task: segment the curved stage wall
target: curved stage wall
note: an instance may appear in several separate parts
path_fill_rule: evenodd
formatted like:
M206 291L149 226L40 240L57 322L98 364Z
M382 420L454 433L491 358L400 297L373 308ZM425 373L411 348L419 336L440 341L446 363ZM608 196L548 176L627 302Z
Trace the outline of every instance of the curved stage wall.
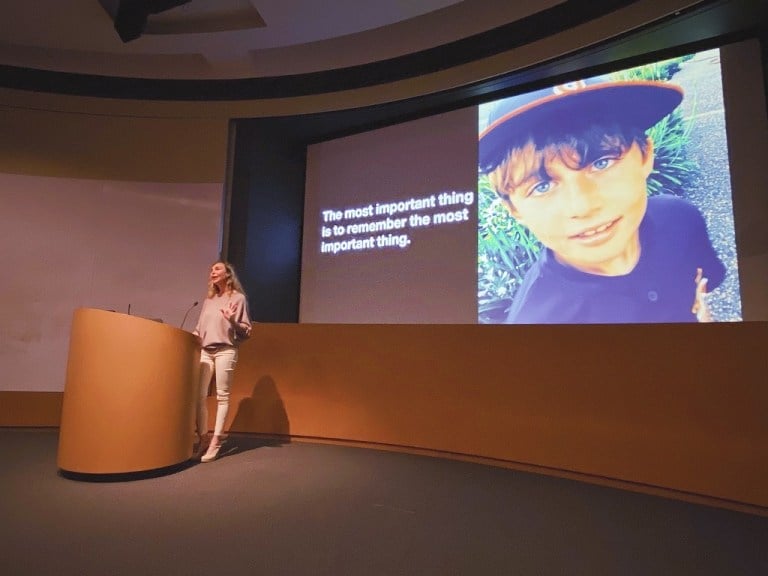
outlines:
M552 472L574 472L768 508L768 433L765 343L768 339L768 322L738 324L617 326L613 325L538 327L451 325L256 325L252 339L243 345L234 384L230 425L232 431L347 440L484 457L502 464L527 464Z
M619 480L640 491L671 490L673 497L699 496L725 508L744 505L752 512L768 513L768 421L765 417L768 327L766 321L699 325L621 325L559 326L556 342L547 326L256 324L252 338L243 345L234 383L229 431L344 441L412 451L428 450L465 458L479 457L500 466L530 467L547 474L575 473L588 481ZM61 393L6 392L0 395L0 426L59 426Z

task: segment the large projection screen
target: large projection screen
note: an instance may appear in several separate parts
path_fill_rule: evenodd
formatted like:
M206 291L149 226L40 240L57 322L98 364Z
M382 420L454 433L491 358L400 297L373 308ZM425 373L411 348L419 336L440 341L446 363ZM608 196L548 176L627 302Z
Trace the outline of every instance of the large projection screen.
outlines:
M766 123L760 60L753 42L703 50L595 76L586 76L444 113L312 145L308 149L299 321L323 323L602 323L721 322L768 319L764 280L767 247L764 238L741 245L750 212L764 207L748 183L766 154ZM759 148L749 157L730 153L747 140Z

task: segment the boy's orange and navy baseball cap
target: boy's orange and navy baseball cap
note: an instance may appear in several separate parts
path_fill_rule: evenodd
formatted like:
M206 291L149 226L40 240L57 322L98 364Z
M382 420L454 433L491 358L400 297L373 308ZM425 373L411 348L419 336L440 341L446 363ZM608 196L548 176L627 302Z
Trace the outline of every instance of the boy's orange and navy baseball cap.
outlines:
M679 86L665 82L651 81L611 81L602 76L585 80L580 80L503 99L497 102L489 112L487 125L479 134L479 167L482 172L490 172L502 161L511 143L523 144L531 135L563 130L565 126L592 118L611 119L644 130L648 129L674 110L682 102L683 90Z

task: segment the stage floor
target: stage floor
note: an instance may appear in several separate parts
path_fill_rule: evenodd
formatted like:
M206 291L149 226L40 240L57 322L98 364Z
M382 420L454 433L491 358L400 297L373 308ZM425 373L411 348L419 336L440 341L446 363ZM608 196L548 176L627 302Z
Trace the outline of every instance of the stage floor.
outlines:
M89 575L196 574L313 575L632 575L768 575L768 518L524 472L438 458L327 444L278 443L247 436L232 436L223 457L213 463L189 465L164 476L109 482L83 482L62 477L56 468L57 430L0 429L0 519L4 534L0 540L0 575Z

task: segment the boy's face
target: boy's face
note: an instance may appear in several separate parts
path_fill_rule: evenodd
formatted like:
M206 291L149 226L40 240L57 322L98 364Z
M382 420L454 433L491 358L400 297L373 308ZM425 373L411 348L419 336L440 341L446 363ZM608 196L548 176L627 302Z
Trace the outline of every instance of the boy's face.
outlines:
M627 274L635 265L639 256L639 225L645 214L647 203L646 181L653 167L653 149L649 140L645 154L636 143L623 150L608 152L585 164L576 162L564 162L561 155L546 161L542 170L538 169L523 174L511 190L507 187L505 205L514 218L527 227L542 243L553 251L560 262L589 273L605 275Z

